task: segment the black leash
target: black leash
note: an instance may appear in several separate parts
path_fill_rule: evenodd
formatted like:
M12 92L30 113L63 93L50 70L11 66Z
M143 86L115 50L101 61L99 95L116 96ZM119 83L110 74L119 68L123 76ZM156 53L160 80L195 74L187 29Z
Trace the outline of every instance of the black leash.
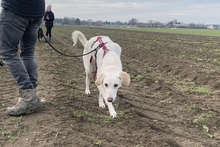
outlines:
M89 54L95 51L101 47L101 44L96 48L93 50L87 53L80 55L68 55L61 52L51 45L51 44L44 35L43 36L46 41L50 46L51 48L60 54L65 56L72 57L81 57ZM1 58L0 60L0 66L4 66L4 64Z
M81 57L89 54L95 51L100 48L100 45L96 48L89 52L81 55L69 55L61 52L51 45L51 44L44 35L43 36L48 44L49 44L52 49L58 53L65 56L72 57Z

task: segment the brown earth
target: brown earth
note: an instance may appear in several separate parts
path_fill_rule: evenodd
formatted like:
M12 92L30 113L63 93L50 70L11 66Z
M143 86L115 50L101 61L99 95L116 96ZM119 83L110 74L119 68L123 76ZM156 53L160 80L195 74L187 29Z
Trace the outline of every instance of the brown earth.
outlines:
M103 109L98 107L98 91L92 79L91 84L91 93L89 96L85 95L85 76L83 64L81 58L73 58L60 55L54 51L42 40L37 42L36 47L36 53L39 63L39 85L37 89L37 93L43 102L43 107L38 111L34 113L17 117L8 116L5 112L5 108L13 105L17 102L18 90L14 80L5 66L0 67L0 138L0 146L5 147L90 147L94 146L111 147L205 147L215 147L220 146L220 120L219 111L220 105L219 101L220 91L219 69L220 61L220 37L215 37L147 32L130 31L90 27L55 26L52 31L53 35L52 44L57 48L68 54L82 54L83 47L80 44L76 47L72 47L71 32L76 29L82 31L88 39L97 35L104 35L108 36L122 47L122 56L123 70L129 73L131 77L131 84L127 87L121 87L118 92L117 100L114 103L118 117L113 119L109 116L108 108Z

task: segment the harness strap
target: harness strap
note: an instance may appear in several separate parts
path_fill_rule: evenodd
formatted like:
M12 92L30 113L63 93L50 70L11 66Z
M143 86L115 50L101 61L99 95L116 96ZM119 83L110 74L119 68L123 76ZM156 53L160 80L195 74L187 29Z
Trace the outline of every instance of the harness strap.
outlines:
M97 38L93 43L91 46L91 49L95 43L99 41L100 44L99 44L98 48L95 53L95 63L96 67L93 77L95 80L97 72L97 67L96 58L98 50L101 48L104 50L103 57L104 59L104 57L108 51L107 46L106 48L106 44L109 42L106 42L104 43L101 37L101 36L98 37ZM91 63L93 58L92 57L91 55L90 62Z
M101 40L102 42L101 37L102 36L98 36L96 40L95 40L91 46L91 48L92 48L94 44L98 41L100 42Z
M104 57L108 51L107 47L104 45L108 43L109 42L103 43L103 41L100 45L99 49L97 51L96 49L95 56L96 57L98 51L101 47L104 51L103 56Z

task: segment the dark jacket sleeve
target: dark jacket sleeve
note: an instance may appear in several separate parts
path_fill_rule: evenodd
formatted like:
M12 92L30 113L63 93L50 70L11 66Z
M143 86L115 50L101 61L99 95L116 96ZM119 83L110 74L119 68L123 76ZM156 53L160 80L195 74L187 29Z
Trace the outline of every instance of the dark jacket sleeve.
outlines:
M50 16L50 20L54 21L53 20L55 19L53 11Z

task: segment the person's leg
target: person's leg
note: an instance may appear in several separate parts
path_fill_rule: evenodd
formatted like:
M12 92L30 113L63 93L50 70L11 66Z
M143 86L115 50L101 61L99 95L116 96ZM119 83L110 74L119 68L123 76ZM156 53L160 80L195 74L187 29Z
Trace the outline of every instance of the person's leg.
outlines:
M49 36L48 40L49 38L49 42L51 42L51 36L52 38L51 31L52 27L48 27L48 32Z
M49 41L49 36L48 38L49 32L49 28L50 27L46 26L46 33L45 38L46 38L45 42Z
M48 36L49 32L48 31L48 27L46 27L46 36Z
M29 75L22 61L18 55L18 45L23 35L25 30L28 25L28 21L24 19L19 17L9 10L3 9L2 8L2 12L0 20L0 57L8 68L11 73L15 79L20 89L25 89L34 88L32 83L31 83Z
M34 18L36 19L31 19L29 22L29 24L26 29L20 42L20 48L21 52L20 55L29 76L34 89L37 87L37 79L38 81L37 70L38 66L37 65L37 60L35 54L34 55L35 49L35 45L37 38L38 29L41 23L41 18Z
M52 37L51 34L52 27L49 27L49 37L51 38Z
M35 27L29 30L29 24L31 24L30 19L24 18L26 17L19 16L8 10L3 9L0 20L0 57L7 66L9 70L17 82L20 89L21 98L19 98L19 102L15 106L7 108L6 111L9 115L20 115L36 109L41 106L41 102L36 93L34 88L36 87L36 73L35 73L37 65L36 60L33 56L27 57L29 50L34 50L27 47L26 45L29 44L32 48L33 46L28 43L33 42L33 38L37 38L35 34ZM18 55L17 51L19 51L17 47L19 43L21 40L22 60ZM26 42L26 34L31 34L35 36L30 38L30 42ZM25 66L34 66L30 68ZM35 84L31 83L32 80ZM33 30L32 34L30 30ZM30 64L26 63L30 61ZM29 32L24 32L27 30ZM37 34L37 29L36 32Z

